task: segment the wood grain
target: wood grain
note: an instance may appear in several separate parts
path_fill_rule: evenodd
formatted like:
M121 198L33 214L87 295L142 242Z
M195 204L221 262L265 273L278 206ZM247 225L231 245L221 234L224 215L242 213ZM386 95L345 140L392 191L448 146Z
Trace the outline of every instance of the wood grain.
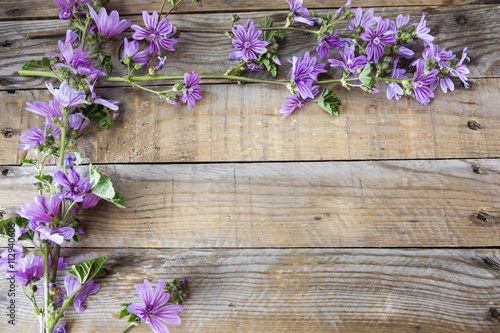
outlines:
M427 23L436 37L436 44L460 54L466 45L472 61L469 65L472 77L500 77L500 44L491 41L500 40L500 6L485 5L479 6L427 7ZM57 40L64 37L60 35L48 38L28 39L24 37L29 33L51 33L58 28L64 34L65 22L60 20L43 20L39 21L20 21L0 22L1 39L14 42L8 47L4 47L0 55L0 90L43 88L45 79L25 77L21 77L16 73L28 60L41 58L47 51L57 51ZM165 75L182 75L186 72L194 71L203 74L220 74L236 64L226 58L233 48L228 38L221 34L182 33L176 48L175 54L168 53L166 68L161 73ZM286 80L291 65L285 60L295 55L301 55L309 50L315 54L317 43L310 35L295 31L290 33L283 43L279 53L284 65L278 79ZM197 27L201 30L212 29L230 29L230 14L210 14L210 19L201 14L176 16L171 21L181 29ZM114 75L126 75L126 67L118 62L124 36L130 37L131 32L114 37L105 50L113 56L115 70ZM399 13L404 12L411 15L413 22L418 22L423 9L418 7L390 8L377 8L377 13L385 17L396 18ZM283 11L245 13L241 15L243 20L249 17L258 22L264 21L264 16L270 16L277 22L283 22L287 13ZM142 24L142 17L134 16L130 18L134 23ZM341 73L331 69L327 76L340 77ZM254 73L253 77L264 78L271 77L260 73ZM343 33L348 34L345 24L340 26ZM338 51L333 51L332 57L339 57ZM150 63L155 64L156 58Z
M331 116L312 102L285 119L281 119L279 110L288 92L285 88L259 85L218 85L204 86L202 92L203 98L193 110L167 105L152 94L128 88L100 90L104 96L121 101L120 120L110 131L99 130L80 140L77 147L92 163L165 162L269 161L395 159L500 157L500 113L496 102L500 97L500 79L476 79L471 89L458 88L447 95L437 90L436 97L427 108L409 97L396 101L387 101L385 94L369 95L359 90L345 91L339 85L333 86L343 102L340 117ZM0 157L0 164L19 164L26 153L15 150L20 143L19 135L31 127L43 125L41 117L22 109L26 102L41 100L47 102L50 94L47 90L19 91L14 94L0 91L0 118L9 115L2 123L2 132L8 128L14 130L12 137L0 136L0 143L6 150ZM469 121L475 121L481 125L480 129L472 130L467 125Z
M174 15L192 12L226 12L262 10L289 9L289 5L283 0L277 1L255 0L251 1L239 0L213 0L209 1L205 0L201 9L191 4L191 1L185 1L178 8ZM57 17L60 13L60 9L52 0L37 0L36 6L33 6L33 0L3 0L0 15L0 20L15 20L33 18ZM466 0L411 0L407 1L397 0L371 0L368 7L383 6L440 6L445 5L449 6L458 5L491 3L491 1L479 0L480 1ZM111 10L118 10L121 15L141 14L143 10L150 12L155 11L159 11L162 1L160 0L112 0L107 7ZM328 8L336 9L345 4L344 0L308 0L303 5L311 9ZM355 0L352 7L367 6L364 2Z
M249 164L169 165L127 165L101 166L113 179L117 187L127 198L127 209L119 209L107 203L85 213L82 219L87 233L83 241L74 245L84 247L146 247L197 248L226 247L413 247L500 246L499 224L500 220L500 160L445 160L437 161L340 162ZM31 202L35 194L30 185L33 181L33 169L24 167L8 167L8 173L0 176L0 204L6 217L12 216L23 201Z
M102 288L98 295L90 296L84 304L88 309L82 314L77 314L71 309L65 319L68 328L81 333L100 332L118 332L126 326L124 320L118 320L119 303L139 302L134 286L147 278L154 284L159 280L187 277L192 296L184 303L186 310L181 313L182 327L168 327L173 332L357 332L439 332L444 333L469 332L498 332L499 325L488 321L488 307L500 305L500 269L487 266L481 258L499 256L499 250L386 250L367 249L359 250L306 249L222 250L116 250L71 251L70 264L104 255L110 258L107 265L111 270L111 274L100 280ZM18 325L13 331L2 319L3 332L37 332L38 324L21 294L16 297ZM148 326L142 326L132 332L151 332ZM0 290L6 290L6 280L0 278ZM5 306L5 292L0 305Z

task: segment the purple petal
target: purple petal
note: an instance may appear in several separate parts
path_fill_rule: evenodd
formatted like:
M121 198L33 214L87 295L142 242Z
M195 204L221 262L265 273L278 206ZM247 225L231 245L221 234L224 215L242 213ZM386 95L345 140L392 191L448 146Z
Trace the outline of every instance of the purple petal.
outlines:
M144 307L139 304L132 304L127 307L127 311L139 317L141 320L142 321L146 322L148 318L147 315L147 313Z
M181 320L177 314L185 309L182 306L178 305L168 305L166 306L161 308L155 311L154 311L153 315L157 318L171 325L179 325L181 324Z

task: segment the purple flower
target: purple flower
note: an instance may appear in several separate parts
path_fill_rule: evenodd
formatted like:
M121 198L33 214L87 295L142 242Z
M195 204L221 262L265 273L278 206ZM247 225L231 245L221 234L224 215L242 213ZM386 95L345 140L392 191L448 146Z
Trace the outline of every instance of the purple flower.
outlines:
M108 17L107 10L103 7L101 7L98 15L92 7L93 6L88 5L89 12L96 25L98 30L100 34L109 38L122 32L130 26L131 21L124 20L120 21L119 17L119 13L115 10L112 11Z
M61 112L59 106L59 102L52 100L51 100L48 105L42 102L35 101L33 104L26 102L27 106L26 110L40 115L47 118L57 117L61 117Z
M124 45L122 53L122 58L119 60L123 62L125 58L125 57L129 56L128 57L132 58L136 55L139 50L139 46L137 41L134 40L130 42L128 40L125 36L124 39Z
M181 321L178 315L184 308L178 305L166 305L170 296L168 293L165 293L165 286L166 284L164 280L160 280L157 285L154 293L149 281L145 279L144 282L136 286L137 293L144 305L138 304L132 304L127 307L127 311L138 316L141 321L149 323L152 330L156 333L169 333L168 329L161 321L171 325L180 325Z
M370 8L363 16L363 12L362 8L358 7L357 9L352 12L355 14L355 18L351 20L349 25L349 29L354 30L359 26L366 29L366 27L370 27L377 23L378 18L380 17L375 17L373 16L374 10L374 8Z
M87 209L96 206L97 204L97 203L102 199L93 193L88 193L83 199L81 203L81 208L83 209ZM82 233L84 232L79 232Z
M41 240L46 240L54 244L62 245L64 240L70 240L74 235L74 230L72 227L52 228L40 225L33 220L29 222L28 227L32 230L36 232Z
M42 195L36 195L34 199L35 203L25 203L21 204L21 210L16 212L22 217L29 220L41 222L46 223L51 223L53 218L57 216L61 201L58 195L52 195L49 201Z
M267 52L266 46L270 43L266 41L261 41L257 38L261 37L262 31L256 30L254 24L251 20L248 26L248 31L245 31L245 28L241 25L237 25L233 26L232 31L236 39L231 42L236 49L229 54L229 59L233 59L247 61L251 59L258 60L257 54L262 54Z
M399 85L398 83L394 82L390 82L387 89L387 96L388 100L392 100L393 96L397 100L399 100L402 95L404 95L404 91L403 90ZM406 79L407 77L403 75L406 73L406 70L397 68L397 63L398 65L399 58L394 61L393 70L391 74L391 78L394 79L400 80L401 79Z
M7 276L9 274L8 272L16 271L17 260L23 256L23 246L19 244L18 240L21 236L21 235L27 231L25 228L20 229L16 223L14 226L15 231L14 234L14 242L13 246L3 251L0 255L0 268L4 269Z
M415 53L410 49L404 46L400 46L398 51L397 54L407 59L411 59Z
M445 47L439 53L438 51L438 47L434 44L430 43L427 48L426 47L422 53L422 55L423 59L427 61L433 61L438 64L440 69L442 69L447 64L446 61L450 61L454 59L455 59L456 55L451 52L453 51L446 51Z
M278 111L283 114L283 115L282 119L290 115L297 107L301 108L305 106L305 102L312 100L310 99L312 98L308 97L306 99L302 99L296 96L292 95L287 95L286 98L287 102L282 105L280 110ZM314 99L320 92L320 88L318 85L314 85L311 89L312 95L313 93Z
M80 90L77 92L72 88L68 86L67 82L62 82L59 89L54 89L51 83L45 82L46 86L51 93L53 94L55 99L61 106L70 108L82 104L92 104L86 100L86 95L84 91Z
M325 36L321 39L317 48L316 51L320 59L325 57L329 57L330 55L330 48L337 49L338 49L342 46L345 46L345 43L341 42L338 38L338 34L337 30L333 35Z
M430 98L434 98L434 94L430 88L424 85L432 85L436 81L437 77L436 77L439 72L437 69L435 69L428 73L424 75L425 67L425 61L422 59L416 59L411 65L416 66L416 70L412 84L416 99L422 104L426 105L430 102Z
M27 133L26 133L20 136L19 138L24 144L19 145L18 148L24 150L28 150L32 149L36 146L38 146L42 145L45 141L45 136L42 132L38 127L34 127L29 129L28 128Z
M199 100L203 97L200 95L201 89L198 85L200 81L201 77L198 76L198 74L193 72L192 74L185 73L184 76L185 85L183 94L180 98L181 102L188 104L188 108L191 109L195 106L195 100Z
M85 309L82 304L88 296L97 293L100 289L100 284L95 284L93 278L87 282L82 286L78 279L72 275L68 274L65 276L64 283L65 287L67 296L70 297L74 294L73 301L74 307L77 312L81 313L85 311Z
M396 20L396 22L392 21L390 21L390 29L393 33L397 33L398 29L402 27L406 27L409 21L410 17L410 15L403 16L402 14L399 14Z
M415 31L415 35L420 39L422 40L425 46L429 45L434 39L434 37L429 34L429 33L431 29L427 27L426 26L426 22L425 17L427 13L425 11L422 15L420 22L416 25Z
M90 120L85 116L81 113L76 113L68 116L68 120L69 126L70 128L79 131L77 132L82 132L90 122ZM100 103L95 103L98 104Z
M44 55L50 56L54 56L59 58L63 60L67 64L62 63L58 63L54 66L59 67L64 67L70 69L73 73L83 75L88 75L91 73L96 71L92 64L92 59L86 59L91 53L90 51L86 52L83 52L81 44L74 52L73 48L73 44L77 37L77 35L72 31L68 29L66 36L66 41L63 43L60 39L58 43L61 54L53 52L48 52Z
M80 175L74 169L70 168L67 175L59 169L54 173L53 177L57 186L62 187L62 191L60 194L61 198L67 198L72 200L76 202L82 202L83 200L82 196L85 194L90 192L90 179L91 178L87 177L81 181Z
M461 59L460 60L456 65L456 69L453 70L449 65L446 66L450 71L452 75L460 78L466 88L469 88L468 80L469 74L470 76L470 71L467 67L467 66L463 64L464 61L467 57L467 48L464 48Z
M170 39L171 34L175 31L173 25L169 23L169 21L167 17L162 18L157 27L158 17L158 13L154 10L151 16L145 11L143 11L143 20L146 26L147 30L137 25L133 25L130 27L136 31L131 37L137 40L148 39L150 40L150 45L148 49L148 53L156 52L159 57L161 55L160 46L169 51L175 51L173 47L178 41L175 39Z
M339 51L344 61L344 62L334 59L329 59L330 65L334 67L335 66L343 67L345 70L350 72L354 74L359 68L363 68L366 66L367 60L366 56L361 56L355 57L354 49L350 47L345 48L345 52Z
M439 85L444 93L446 93L449 91L447 90L454 91L454 84L451 79L447 76L443 77L445 78L440 78L438 77L435 82L431 85L430 84L430 88L433 92L437 87Z
M258 64L253 61L249 61L251 62L248 62L245 70L248 72L257 71L263 71L263 70Z
M317 60L315 56L310 56L309 52L306 52L303 57L294 56L289 62L293 63L292 64L291 72L292 70L292 80L295 84L297 88L297 93L298 97L304 100L308 98L314 99L314 94L312 89L312 85L317 79L317 74L328 72L324 68L326 64L316 64Z
M85 78L85 82L86 82L90 92L95 104L99 104L104 106L109 109L115 111L117 111L119 108L116 104L120 103L118 102L120 101L102 99L99 95L98 97L94 91L94 87L96 82L95 80L93 84L90 84ZM88 123L88 121L85 125L85 127Z
M384 53L384 46L395 43L394 34L385 35L385 34L389 27L389 20L387 19L385 20L379 19L377 24L376 31L370 26L365 27L365 32L360 35L363 40L369 42L366 48L368 62L373 57L375 63L378 63L379 58L383 57Z
M158 57L159 61L158 65L154 67L158 71L163 69L165 65L166 60L166 56L162 57Z
M17 259L16 264L16 283L20 286L24 286L28 285L31 281L40 279L44 274L44 265L42 256L37 255L33 255L32 259L24 258Z
M91 0L76 0L78 1L72 0L55 0L56 4L62 9L62 11L59 15L60 20L61 19L68 19L72 17L73 15L73 10L70 9L70 5L72 5L74 10L78 5L87 4L91 2ZM85 12L86 11L78 10L80 13L84 14Z
M303 0L286 0L287 2L290 6L290 13L295 16L294 17L295 22L298 22L307 24L311 26L314 25L314 21L309 18L309 10L306 8L302 6L303 2Z
M53 333L67 333L67 331L65 329L65 324L67 323L59 323L57 324L56 324L53 330Z

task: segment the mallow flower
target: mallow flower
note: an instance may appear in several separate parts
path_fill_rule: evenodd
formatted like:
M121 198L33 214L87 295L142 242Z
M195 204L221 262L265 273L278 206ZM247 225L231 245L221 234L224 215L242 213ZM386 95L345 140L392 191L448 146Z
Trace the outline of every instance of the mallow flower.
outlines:
M131 21L125 20L120 21L119 14L115 9L108 15L106 9L103 7L101 7L98 14L95 11L92 6L88 5L89 12L96 25L98 30L100 34L105 36L109 38L122 32L130 26Z
M181 102L188 104L188 108L191 109L195 106L195 100L199 100L203 97L200 95L201 89L198 85L201 79L198 74L193 72L192 74L185 73L184 76L185 85L183 93L180 98Z
M162 322L172 325L180 325L181 321L178 315L184 308L182 306L173 304L167 305L170 295L165 292L166 281L160 280L157 285L154 294L150 282L145 278L144 283L136 286L137 293L143 304L132 304L127 307L127 311L138 316L140 320L149 324L152 330L156 333L167 333L170 331Z
M247 21L244 28L242 25L237 25L233 26L232 30L233 34L236 39L232 40L232 43L235 48L229 55L229 59L241 60L246 61L253 59L254 60L258 59L258 54L262 54L267 52L266 47L270 42L258 40L262 33L262 31L255 29L254 21ZM248 25L248 30L246 31L245 29Z
M175 28L169 21L167 17L163 17L158 24L158 12L154 11L150 16L148 12L143 11L143 20L147 29L145 29L137 25L133 25L130 27L136 31L132 36L135 40L140 40L147 39L151 42L148 48L148 53L156 52L159 57L161 55L160 46L166 50L171 51L176 51L173 47L178 41L175 39L171 38L175 33Z

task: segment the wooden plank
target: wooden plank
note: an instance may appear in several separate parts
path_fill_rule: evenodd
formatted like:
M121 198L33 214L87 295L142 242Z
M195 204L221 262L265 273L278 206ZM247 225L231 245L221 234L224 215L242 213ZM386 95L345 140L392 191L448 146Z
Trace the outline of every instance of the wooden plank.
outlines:
M258 10L265 10L288 9L289 5L284 0L276 1L256 0L252 1L238 0L219 0L215 1L203 1L203 9L192 5L190 1L185 1L179 6L179 10L173 14L204 12L240 12ZM0 15L0 20L16 20L34 17L38 18L55 17L59 16L60 8L51 0L37 0L37 5L33 7L33 0L3 0ZM368 7L385 6L448 6L470 4L475 4L492 3L487 1L459 0L411 0L407 1L397 0L371 0L368 6L364 3L360 1L353 1L353 7L363 6ZM117 10L122 15L140 14L144 10L150 12L155 11L159 11L162 1L160 0L116 0L111 2L107 7L111 10ZM328 8L336 9L346 3L342 0L310 0L305 2L304 6L311 9Z
M70 264L105 255L109 258L107 266L111 268L110 274L99 281L102 287L98 295L90 296L84 304L88 309L82 314L77 314L71 309L65 319L68 328L82 332L118 332L126 326L125 320L117 320L121 303L140 302L134 287L148 277L155 286L158 280L187 277L192 296L184 303L185 311L181 313L182 327L168 327L173 332L357 332L437 332L444 333L469 332L498 332L499 324L488 321L488 308L500 305L500 269L486 265L482 258L500 256L500 250L392 250L369 249L355 250L310 249L218 250L116 250L71 251ZM37 332L38 322L20 292L16 297L17 324L15 329L2 320L3 332ZM133 332L150 332L148 325L142 325ZM0 279L0 290L7 290L7 279Z
M103 202L98 209L87 211L82 219L88 236L75 246L88 247L169 247L174 248L225 247L411 247L500 246L499 224L500 220L500 160L443 160L429 161L342 162L248 164L172 165L128 165L100 166L111 176L117 187L127 197L128 209L120 209ZM34 171L25 167L8 167L7 175L0 175L0 204L6 217L12 217L23 201L31 202L35 194L31 187Z
M463 47L467 46L472 61L469 65L472 77L500 77L500 71L500 47L498 43L491 43L492 40L500 40L500 6L484 5L475 6L428 7L428 26L432 28L438 45L460 54ZM43 83L45 79L25 77L20 77L17 72L25 62L42 57L47 51L57 51L57 40L64 37L53 35L53 31L65 27L65 22L58 20L44 20L40 21L22 21L0 22L3 39L11 41L12 45L5 47L0 55L0 90L45 88ZM193 71L205 74L218 74L223 73L236 63L227 59L227 55L232 51L232 45L228 38L221 34L183 33L176 47L177 53L168 55L166 68L161 72L165 75L177 75ZM291 65L285 60L295 55L300 55L309 50L315 53L316 41L311 36L298 32L290 32L290 37L286 39L280 52L283 66L279 79L286 80ZM230 29L229 14L210 14L210 19L205 15L192 15L176 16L172 20L180 29L198 27L202 30L211 29ZM123 35L130 37L131 32L115 37L106 50L114 57L115 75L127 75L125 66L117 62L123 42ZM407 7L405 8L379 8L376 12L385 17L395 18L402 11L411 15L413 21L418 22L422 9L418 7ZM257 12L242 14L243 19L250 17L261 23L265 16L272 16L277 22L285 19L286 12ZM51 38L28 39L23 37L32 32L41 33L50 33ZM131 18L135 23L142 24L142 18L135 16ZM342 74L332 69L328 75L338 77ZM261 73L254 73L255 77L269 77ZM463 18L465 22L461 21L457 18ZM339 52L334 52L336 58Z
M428 108L409 98L398 101L387 101L385 93L370 95L360 90L347 91L338 85L333 86L343 102L340 117L331 116L312 102L284 120L278 112L288 92L284 87L257 85L220 85L204 86L202 92L203 98L193 110L168 105L150 93L128 88L100 90L105 96L121 101L120 120L110 131L99 130L79 140L78 149L93 163L241 161L344 160L438 158L475 158L500 156L500 115L496 102L500 97L500 79L474 79L472 89L457 88L454 92L444 94L439 90ZM13 137L0 136L1 147L9 147L5 154L0 154L0 164L12 164L15 150L19 144L19 134L34 126L44 126L41 117L21 109L25 103L40 100L47 102L50 94L47 90L29 91L18 90L15 95L0 91L0 115L9 114L13 121L5 121L1 130L14 129ZM480 129L467 127L468 121L475 121L481 125ZM19 163L25 154L18 152L15 161Z

